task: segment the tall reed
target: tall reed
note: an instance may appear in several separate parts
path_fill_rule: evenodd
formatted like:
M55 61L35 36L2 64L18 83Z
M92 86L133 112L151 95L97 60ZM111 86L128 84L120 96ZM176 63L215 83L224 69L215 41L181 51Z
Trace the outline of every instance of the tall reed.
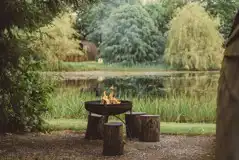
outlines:
M136 97L120 97L124 99L132 100L133 104L133 111L138 111L145 112L148 114L159 114L161 121L168 122L207 122L214 123L216 118L216 92L209 94L203 94L200 96L196 96L194 95L190 96L182 94L175 94L169 95L165 97L156 97L146 96L138 98ZM73 118L84 119L87 117L87 113L84 107L84 101L99 99L99 97L97 98L94 93L86 92L82 92L77 88L59 88L51 97L48 102L51 109L44 117L48 119L57 118Z

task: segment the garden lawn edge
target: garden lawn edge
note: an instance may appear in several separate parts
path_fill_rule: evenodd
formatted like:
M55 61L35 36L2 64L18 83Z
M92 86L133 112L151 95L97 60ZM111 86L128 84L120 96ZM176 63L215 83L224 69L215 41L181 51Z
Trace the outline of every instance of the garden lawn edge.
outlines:
M181 135L196 136L200 135L207 136L214 136L216 131L216 126L215 124L207 123L183 123L165 122L160 122L160 132L161 134L174 135ZM64 130L85 131L87 126L87 122L86 120L78 119L47 119L46 121L45 119L44 129L47 131L59 131Z

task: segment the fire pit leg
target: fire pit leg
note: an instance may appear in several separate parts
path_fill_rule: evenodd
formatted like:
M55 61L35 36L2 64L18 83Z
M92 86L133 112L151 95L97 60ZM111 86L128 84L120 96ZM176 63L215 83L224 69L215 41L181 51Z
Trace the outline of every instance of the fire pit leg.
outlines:
M118 119L125 125L127 131L128 129L127 130L128 126L126 124L126 122L125 122L120 118L118 116L114 115L114 117L116 117ZM128 135L129 140L132 140L130 133L129 132L129 137Z
M148 142L157 142L159 141L160 131L160 126L159 115L142 115L140 116L141 124L141 131L139 137L139 141Z
M103 139L104 131L104 123L107 123L108 121L108 116L104 116L96 114L91 113L91 114L88 115L88 121L87 128L85 136L86 139L90 140Z
M127 113L125 114L126 130L127 137L131 139L132 138L139 138L139 136L141 128L140 116L147 114L144 112L133 112L131 113Z
M111 156L122 155L124 151L123 133L123 123L119 122L109 122L104 125L104 135L103 150L103 155L106 156Z

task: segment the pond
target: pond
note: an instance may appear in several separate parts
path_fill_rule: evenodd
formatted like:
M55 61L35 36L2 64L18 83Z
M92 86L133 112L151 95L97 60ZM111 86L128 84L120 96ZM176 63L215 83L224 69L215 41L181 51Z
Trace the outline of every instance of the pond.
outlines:
M92 100L100 99L104 91L109 89L113 85L116 89L116 97L122 100L129 100L133 102L133 111L141 112L145 112L149 114L159 114L162 121L167 122L201 122L214 123L216 120L216 106L217 88L219 73L217 72L207 72L203 73L176 73L140 75L132 75L128 74L113 76L106 76L94 75L87 78L83 75L75 77L71 75L69 78L65 77L64 80L61 80L55 93L51 95L48 104L52 111L46 116L49 118L78 118L83 119L87 118L87 113L84 107L84 102Z
M60 87L69 87L78 88L82 91L87 92L92 92L96 94L96 96L101 96L104 90L108 90L112 85L116 88L117 96L120 97L126 97L130 96L137 97L163 97L167 95L174 94L183 94L191 96L196 95L198 96L211 93L216 94L218 78L219 78L219 73L215 72L211 72L207 73L181 73L177 74L155 75L143 75L145 76L137 75L128 75L113 77L104 77L76 79L66 79L61 83Z

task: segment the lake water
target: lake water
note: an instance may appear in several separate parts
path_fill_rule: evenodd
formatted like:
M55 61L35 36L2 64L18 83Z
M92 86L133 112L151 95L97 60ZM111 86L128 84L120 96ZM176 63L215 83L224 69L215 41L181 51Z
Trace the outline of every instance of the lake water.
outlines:
M207 94L216 94L219 75L219 72L208 72L202 73L180 73L156 74L142 75L138 74L134 75L102 76L98 75L97 77L91 76L87 77L82 75L82 78L75 78L71 76L70 78L65 77L65 80L61 83L60 87L69 87L78 88L82 91L87 92L95 92L96 95L100 95L104 90L108 90L112 85L116 88L117 97L131 96L136 97L145 97L143 96L152 97L162 97L168 95L177 94L183 94L187 96L199 96Z

